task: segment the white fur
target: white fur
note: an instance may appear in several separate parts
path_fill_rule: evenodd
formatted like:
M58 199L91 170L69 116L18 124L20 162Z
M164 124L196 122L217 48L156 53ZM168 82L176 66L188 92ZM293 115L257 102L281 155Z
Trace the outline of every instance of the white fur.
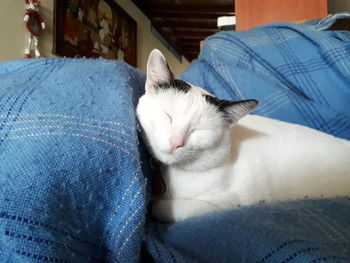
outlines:
M305 197L314 198L344 196L350 194L350 142L306 127L253 115L244 116L237 125L229 125L215 106L208 103L201 94L208 94L205 90L194 86L186 93L172 89L155 93L156 77L149 76L154 72L166 71L166 62L161 52L151 52L150 61L161 61L161 63L148 66L156 69L148 70L146 89L146 94L140 98L137 110L138 117L152 151L156 158L167 165L163 174L167 189L166 193L155 201L152 208L153 215L160 220L171 222L220 210L233 208L239 205L250 205L263 201L270 202L300 199ZM185 145L172 152L170 140L174 136L184 139ZM241 112L241 117L249 112Z

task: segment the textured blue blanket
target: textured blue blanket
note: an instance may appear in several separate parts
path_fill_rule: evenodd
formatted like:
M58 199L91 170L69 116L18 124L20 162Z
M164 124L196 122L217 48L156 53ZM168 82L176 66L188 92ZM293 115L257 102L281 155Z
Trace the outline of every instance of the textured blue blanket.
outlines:
M145 190L146 182L141 169L134 109L137 97L143 92L144 75L123 63L108 62L103 60L82 60L48 59L47 60L15 61L0 64L0 262L103 262L107 259L111 262L132 262L138 260L145 212Z
M261 102L254 113L282 120L301 124L344 138L350 139L350 33L337 31L321 31L320 29L330 25L336 17L332 16L325 19L310 22L306 25L300 24L274 24L236 33L224 32L212 36L207 39L198 60L191 63L190 67L181 77L186 80L203 87L220 97L231 99L254 98ZM347 16L344 14L337 17Z
M0 63L0 262L137 262L152 258L159 262L350 262L350 200L345 198L329 200L306 200L270 206L263 204L210 215L171 225L160 224L145 216L148 197L147 177L151 174L143 144L139 144L134 109L137 99L143 92L144 74L122 63L99 60L42 59ZM349 136L349 107L345 103L349 98L349 74L345 69L349 59L349 37L344 33L321 32L303 25L279 24L236 34L221 33L208 39L199 60L182 76L223 97L230 98L253 97L267 103L270 107L261 106L256 113L306 124L323 130L321 116L326 122L327 131L342 137ZM237 54L240 59L225 59L232 54ZM293 58L293 64L284 63L287 58ZM235 48L246 46L245 53ZM303 45L308 51L297 55L291 55L303 51ZM280 55L287 49L290 55ZM327 54L327 60L321 60Z

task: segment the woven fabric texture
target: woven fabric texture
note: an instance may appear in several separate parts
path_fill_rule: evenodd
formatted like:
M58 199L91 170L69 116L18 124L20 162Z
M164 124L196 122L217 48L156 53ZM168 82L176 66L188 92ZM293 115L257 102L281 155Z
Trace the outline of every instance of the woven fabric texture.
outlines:
M134 110L137 98L143 91L144 75L123 63L100 60L38 59L40 60L14 61L0 64L0 262L106 262L137 262L139 253L143 229L145 209L145 191L146 181L141 170L140 156Z
M297 24L281 23L258 27L248 31L234 32L221 32L206 39L198 60L192 62L189 68L182 75L183 79L202 87L220 97L228 99L257 99L260 103L254 113L260 115L308 126L339 137L350 139L350 108L348 104L350 97L349 85L350 81L350 33L346 31L322 31L338 18L350 17L350 14L338 14L319 20L311 21L306 24Z

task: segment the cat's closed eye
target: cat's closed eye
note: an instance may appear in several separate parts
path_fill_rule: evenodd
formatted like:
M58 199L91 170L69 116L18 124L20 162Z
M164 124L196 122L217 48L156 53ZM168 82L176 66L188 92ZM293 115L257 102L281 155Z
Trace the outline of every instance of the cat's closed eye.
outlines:
M188 136L197 135L201 134L201 133L206 131L208 129L194 128L190 130L189 129Z
M195 127L191 129L189 133L192 134L190 133L197 132L204 132L210 130L211 130L211 129L203 127L197 126L199 127Z
M164 111L165 114L168 118L170 123L172 123L172 119L171 115L170 115L166 112Z

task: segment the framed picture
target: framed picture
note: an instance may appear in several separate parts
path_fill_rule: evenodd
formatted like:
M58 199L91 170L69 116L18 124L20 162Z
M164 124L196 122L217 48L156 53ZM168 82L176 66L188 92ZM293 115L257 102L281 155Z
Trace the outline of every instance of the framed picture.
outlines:
M113 0L55 0L54 19L54 37L53 52L55 55L69 57L82 57L93 58L102 57L108 59L116 59L124 61L136 67L136 49L137 23Z

